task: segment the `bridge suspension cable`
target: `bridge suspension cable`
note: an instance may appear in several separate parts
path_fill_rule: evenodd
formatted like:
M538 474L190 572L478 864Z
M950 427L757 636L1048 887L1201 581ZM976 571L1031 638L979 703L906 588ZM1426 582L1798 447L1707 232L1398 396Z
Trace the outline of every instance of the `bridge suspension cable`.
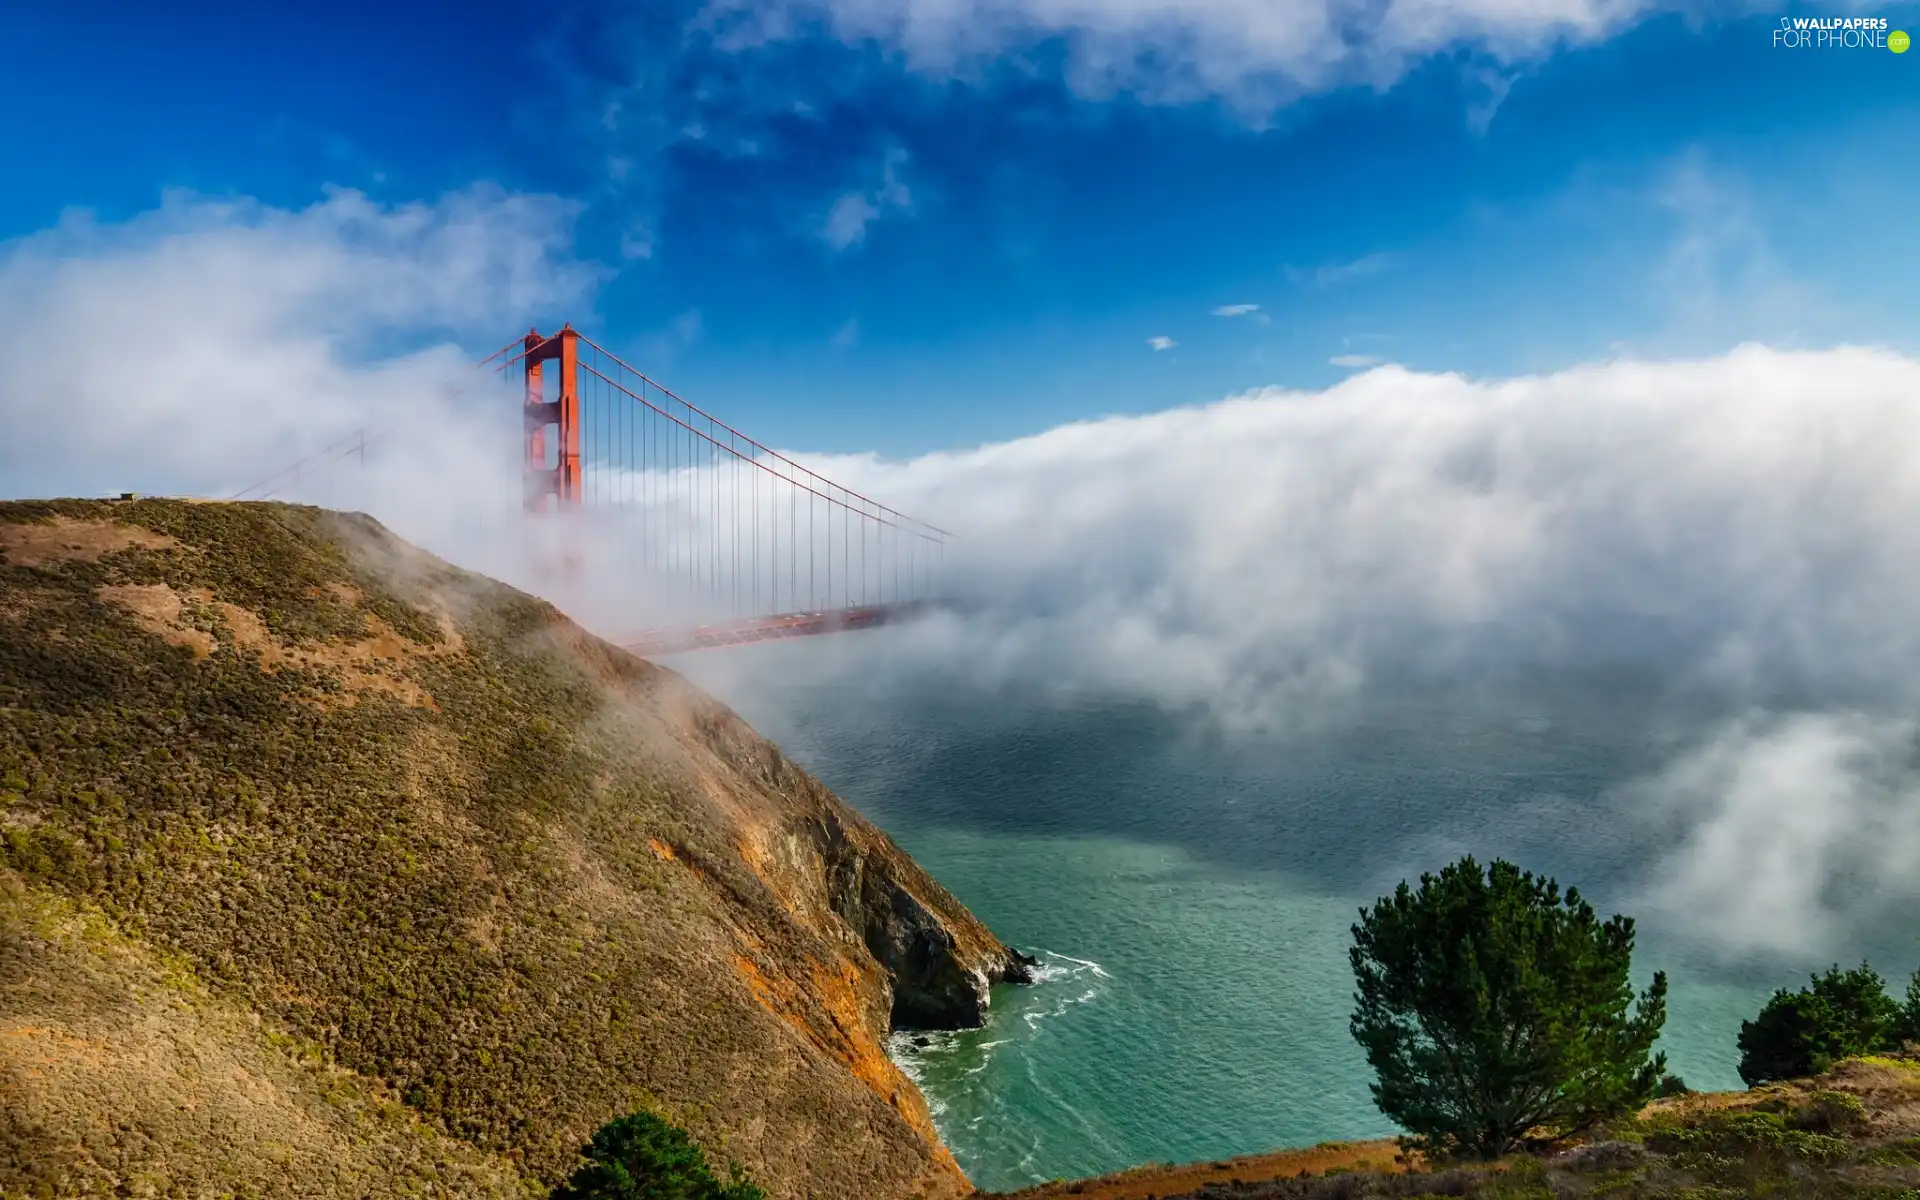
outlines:
M587 531L595 556L614 555L621 561L595 565L637 583L635 622L651 618L655 624L627 640L632 650L653 653L868 627L919 613L940 599L946 548L956 535L826 477L696 406L568 326L550 335L529 332L472 365L474 376L520 375L524 391L523 473L529 512L578 511L585 520L568 526ZM362 430L343 438L230 497L263 501L350 459L362 462L385 433ZM471 390L472 378L451 395Z
M267 500L305 479L318 475L334 464L350 457L356 457L363 463L366 450L381 440L383 434L360 429L258 482L226 497L231 500Z
M540 378L528 379L528 406L549 428L566 420L566 374L575 379L577 446L564 431L539 449L534 496L537 507L623 508L623 543L657 582L666 584L695 611L724 620L708 622L713 628L741 621L861 610L912 611L935 598L950 531L920 520L776 451L673 392L583 335L566 329L530 347L526 359L561 362L560 399L548 402ZM572 340L572 347L546 348L556 339ZM577 474L573 497L564 490Z
M386 438L386 431L360 428L264 479L225 497L229 500L267 500L349 458L354 458L363 466L367 450ZM468 380L449 394L450 399L467 393L477 383L480 372L491 366L495 376L501 375L525 356L524 339L516 339L471 365Z

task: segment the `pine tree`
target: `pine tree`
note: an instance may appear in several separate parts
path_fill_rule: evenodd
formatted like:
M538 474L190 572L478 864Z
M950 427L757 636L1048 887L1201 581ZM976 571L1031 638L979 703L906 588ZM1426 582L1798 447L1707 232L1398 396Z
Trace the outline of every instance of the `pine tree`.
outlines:
M1429 1153L1494 1157L1520 1147L1530 1134L1559 1138L1638 1107L1653 1096L1665 1071L1665 1056L1650 1054L1665 1018L1666 977L1659 972L1636 1004L1628 978L1635 925L1620 915L1602 923L1577 891L1496 860L1485 872L1470 856L1393 894L1361 912L1350 954L1357 986L1351 1029L1378 1077L1371 1089L1377 1106Z
M588 1161L552 1193L551 1200L764 1200L763 1192L744 1178L736 1164L729 1184L714 1179L704 1156L685 1131L651 1113L642 1112L615 1119L600 1128L581 1152Z
M1793 993L1779 988L1753 1021L1743 1022L1738 1044L1742 1054L1738 1070L1748 1085L1820 1075L1841 1058L1896 1048L1908 1037L1908 1025L1920 1011L1920 974L1909 985L1905 1009L1886 993L1886 981L1866 963L1844 972L1835 965L1823 974L1810 977L1810 986Z

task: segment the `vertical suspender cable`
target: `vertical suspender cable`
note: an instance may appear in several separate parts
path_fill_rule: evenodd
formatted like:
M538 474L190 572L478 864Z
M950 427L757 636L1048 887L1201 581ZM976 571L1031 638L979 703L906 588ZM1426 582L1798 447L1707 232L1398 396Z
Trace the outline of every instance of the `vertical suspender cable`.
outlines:
M730 430L729 435L729 449L733 452L731 473L732 481L730 508L732 519L732 561L731 582L733 615L737 617L742 615L740 607L739 566L739 458L734 435Z
M697 513L698 504L694 460L694 441L690 427L686 431L686 445L684 465L684 483L686 498L687 560L687 594L690 605L696 596L698 588Z
M671 551L669 565L669 585L677 591L682 557L683 527L684 523L681 513L680 453L681 447L678 427L662 422L668 438L669 465L667 474L668 496L664 507L670 520Z
M711 563L708 604L718 607L721 590L720 580L721 550L719 538L719 463L717 441L713 435L714 423L709 417L708 444L708 478L711 500L709 514Z
M747 559L746 572L748 580L747 607L749 617L762 614L760 594L759 559L760 537L758 505L760 472L758 448L750 444L743 468L747 478L746 514L747 539L746 554Z

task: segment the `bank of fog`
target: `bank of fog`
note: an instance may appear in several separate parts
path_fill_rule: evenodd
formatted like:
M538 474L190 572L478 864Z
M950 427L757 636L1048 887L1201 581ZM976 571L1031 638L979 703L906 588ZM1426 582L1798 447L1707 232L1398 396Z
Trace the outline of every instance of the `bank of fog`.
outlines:
M945 586L963 612L807 658L826 685L875 694L939 686L988 697L1015 692L1070 702L1146 701L1226 739L1275 743L1340 735L1415 697L1527 719L1531 709L1610 728L1647 749L1594 808L1639 858L1605 885L1606 900L1730 963L1824 962L1883 944L1920 899L1920 792L1914 771L1920 552L1920 364L1881 350L1783 352L1747 346L1710 361L1602 364L1539 377L1488 382L1381 367L1322 392L1258 391L1199 408L1069 425L1018 441L892 463L869 457L809 457L806 464L957 532ZM729 695L776 684L748 654L700 670Z

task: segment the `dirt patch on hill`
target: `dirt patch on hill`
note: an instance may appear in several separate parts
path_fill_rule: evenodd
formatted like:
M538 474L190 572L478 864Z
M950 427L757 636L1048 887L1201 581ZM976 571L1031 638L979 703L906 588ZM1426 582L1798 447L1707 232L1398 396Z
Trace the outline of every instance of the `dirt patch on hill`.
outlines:
M238 648L258 652L262 668L270 672L291 668L321 668L338 674L343 690L337 702L352 706L363 693L376 692L387 694L410 706L431 709L439 707L431 695L400 670L407 659L444 654L450 647L424 645L407 640L373 614L366 617L372 635L357 641L326 643L312 648L295 648L278 642L255 613L224 603L219 607Z
M181 544L167 535L109 521L56 517L47 522L0 525L0 560L11 566L38 567L62 560L95 562L105 555L132 548L179 550Z
M406 674L403 667L411 659L459 652L455 642L427 646L405 638L375 615L367 614L370 635L355 641L336 641L303 647L288 646L275 638L258 615L237 605L215 600L210 590L196 589L183 596L167 583L102 585L96 594L130 614L140 627L170 644L189 648L198 659L213 655L221 643L203 624L218 621L236 650L256 654L261 669L271 674L286 670L317 669L338 678L340 691L309 696L309 702L322 707L351 706L367 693L387 694L412 707L436 709L436 700ZM357 603L359 595L351 589L343 589L342 599ZM33 526L0 526L0 531Z
M184 621L185 605L183 597L166 584L122 584L103 586L97 590L101 598L126 610L143 629L169 643L192 650L197 658L208 658L215 650L215 641L210 633L187 625ZM194 598L201 604L211 603L211 594L203 591Z

